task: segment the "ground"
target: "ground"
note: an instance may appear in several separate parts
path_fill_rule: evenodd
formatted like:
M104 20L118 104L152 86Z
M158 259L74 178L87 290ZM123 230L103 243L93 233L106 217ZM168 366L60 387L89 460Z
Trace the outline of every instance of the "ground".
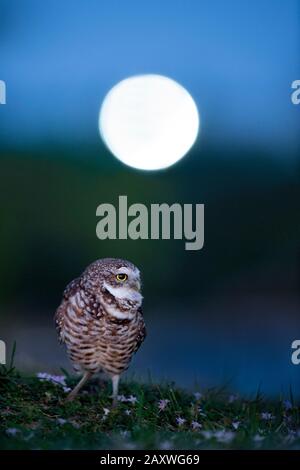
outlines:
M181 389L172 384L141 383L127 380L121 383L118 407L111 409L110 384L92 381L73 402L66 402L68 388L73 386L78 379L68 376L63 370L63 376L54 376L44 373L39 376L22 376L12 365L8 367L0 366L0 449L176 449L300 449L300 408L295 404L292 395L288 399L268 400L258 393L251 400L231 395L224 389L193 392Z

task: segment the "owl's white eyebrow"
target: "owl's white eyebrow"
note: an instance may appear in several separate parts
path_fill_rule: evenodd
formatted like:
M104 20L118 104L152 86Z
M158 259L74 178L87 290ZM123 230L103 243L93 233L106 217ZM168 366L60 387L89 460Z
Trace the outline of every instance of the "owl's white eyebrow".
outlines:
M123 273L129 275L132 271L125 267L122 267L116 270L118 271L115 272L119 273Z

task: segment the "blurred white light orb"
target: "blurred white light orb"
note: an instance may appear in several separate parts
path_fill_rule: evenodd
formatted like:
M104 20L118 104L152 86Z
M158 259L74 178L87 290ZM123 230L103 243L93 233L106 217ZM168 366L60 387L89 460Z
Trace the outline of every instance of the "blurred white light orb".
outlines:
M199 114L195 103L188 91L175 81L165 76L151 74L130 77L121 81L110 90L106 96L100 109L99 122L100 133L105 143L115 157L131 167L144 170L156 170L168 167L182 158L195 142L199 129Z

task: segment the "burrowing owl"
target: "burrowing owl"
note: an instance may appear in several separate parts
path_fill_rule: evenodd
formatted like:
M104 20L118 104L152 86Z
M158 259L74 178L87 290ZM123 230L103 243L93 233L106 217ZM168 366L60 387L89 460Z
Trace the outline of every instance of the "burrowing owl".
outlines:
M71 282L65 289L62 301L55 314L55 320L60 340L66 345L68 355L76 371L83 373L81 380L67 398L72 399L91 376L100 371L106 372L112 378L113 392L113 404L117 401L119 377L128 367L133 354L138 350L146 335L146 331L141 308L142 301L140 275L139 270L131 262L120 259L107 258L98 260L88 266L81 276Z

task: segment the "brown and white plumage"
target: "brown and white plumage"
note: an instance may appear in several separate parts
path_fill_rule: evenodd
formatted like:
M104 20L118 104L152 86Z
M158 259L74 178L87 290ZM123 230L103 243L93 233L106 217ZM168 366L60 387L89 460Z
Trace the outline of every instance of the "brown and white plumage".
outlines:
M62 301L55 314L56 325L60 339L66 346L68 355L76 371L83 373L83 378L68 397L73 398L85 382L94 374L100 371L104 371L112 378L114 403L117 398L119 377L128 367L132 357L145 339L146 331L141 308L142 298L140 291L141 287L139 270L130 262L122 259L105 258L96 261L87 267L81 276L71 282L65 289Z

